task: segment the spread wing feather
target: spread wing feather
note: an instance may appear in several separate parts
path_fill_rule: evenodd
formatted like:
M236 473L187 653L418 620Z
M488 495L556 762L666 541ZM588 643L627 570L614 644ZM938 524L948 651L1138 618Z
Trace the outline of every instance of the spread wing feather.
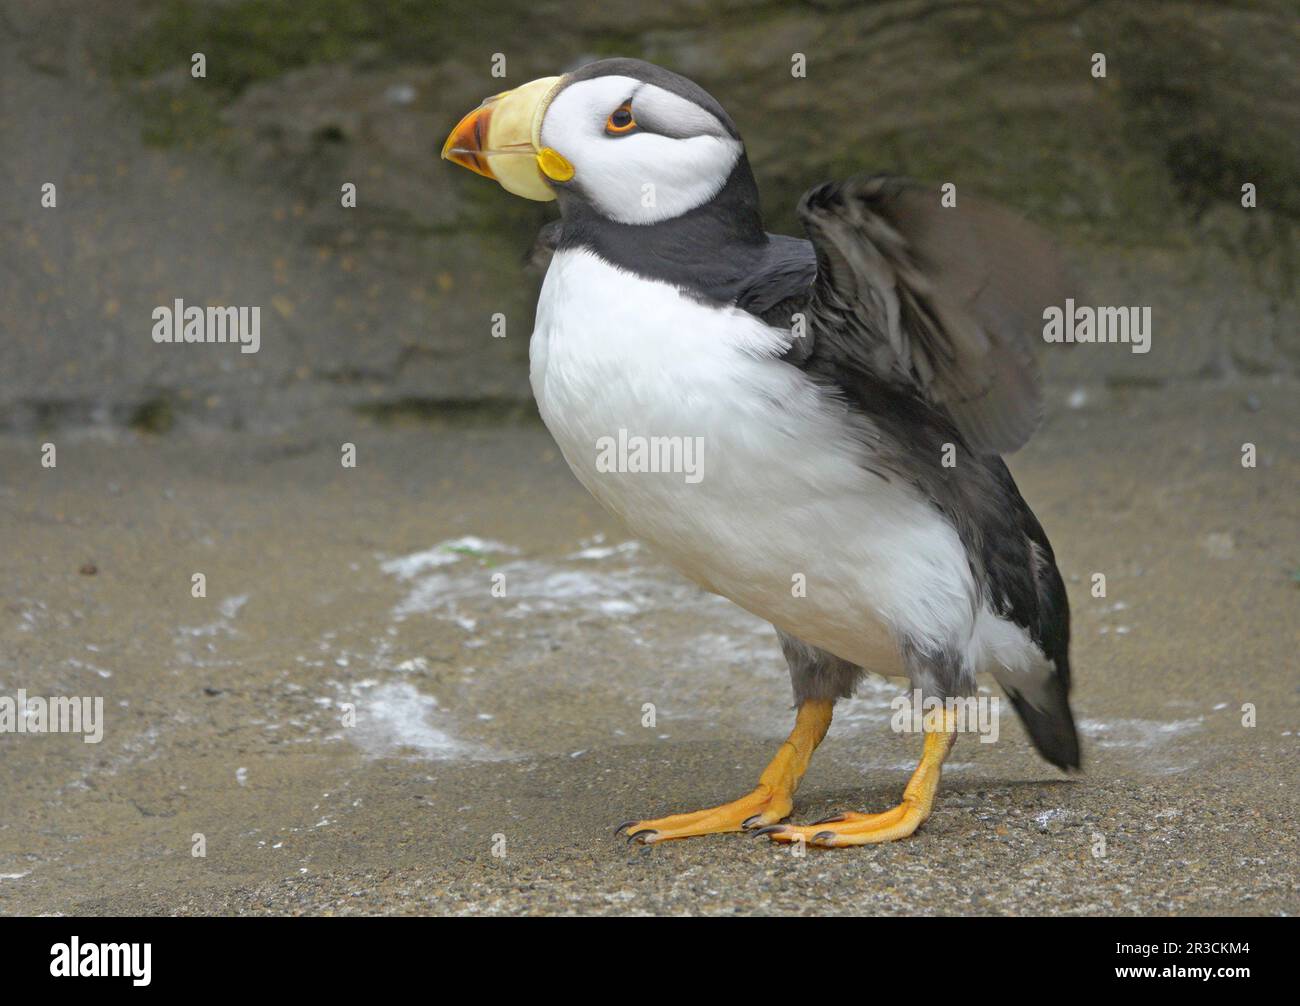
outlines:
M1034 351L1045 306L1062 303L1062 273L1052 244L1032 227L1009 212L961 196L956 207L941 207L939 192L878 175L822 185L804 196L798 209L815 251L817 268L810 305L818 354L835 354L849 369L866 368L877 376L914 385L930 402L946 411L973 451L990 454L1009 453L1025 443L1041 418L1042 398Z

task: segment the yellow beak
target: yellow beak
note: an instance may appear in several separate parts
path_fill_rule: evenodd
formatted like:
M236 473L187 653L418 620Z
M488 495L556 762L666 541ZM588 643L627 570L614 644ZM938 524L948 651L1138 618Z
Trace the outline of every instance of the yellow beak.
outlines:
M573 166L555 150L542 147L540 141L541 123L548 105L560 86L562 77L544 77L487 99L476 109L463 117L448 137L442 149L442 157L497 182L508 191L528 199L548 201L556 198L549 181L566 182L574 176Z

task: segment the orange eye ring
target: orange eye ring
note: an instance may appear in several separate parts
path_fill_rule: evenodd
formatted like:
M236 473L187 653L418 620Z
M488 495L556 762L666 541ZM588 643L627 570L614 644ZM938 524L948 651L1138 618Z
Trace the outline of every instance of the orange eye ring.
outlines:
M607 120L605 128L607 135L623 135L631 132L637 128L637 124L633 115L630 103L625 102L612 113Z

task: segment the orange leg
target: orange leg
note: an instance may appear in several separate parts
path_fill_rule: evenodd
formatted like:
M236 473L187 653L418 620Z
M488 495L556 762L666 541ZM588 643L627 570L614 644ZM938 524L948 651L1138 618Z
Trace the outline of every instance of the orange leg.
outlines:
M629 840L649 844L667 840L716 833L762 828L784 819L792 811L794 794L815 750L824 737L832 718L833 700L807 700L799 706L795 724L789 736L762 774L756 789L737 800L712 808L655 819L627 822L617 830L627 832Z
M847 813L807 827L775 824L759 831L777 842L805 841L817 846L834 847L888 842L910 836L930 816L940 780L942 766L956 738L955 717L950 713L945 713L942 728L932 731L927 728L924 750L920 763L905 790L902 803L891 810L875 814Z

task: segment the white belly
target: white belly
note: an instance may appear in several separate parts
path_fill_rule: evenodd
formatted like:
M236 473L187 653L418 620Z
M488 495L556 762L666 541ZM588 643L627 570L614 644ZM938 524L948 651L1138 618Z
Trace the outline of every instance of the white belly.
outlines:
M545 278L530 349L532 385L542 416L575 474L592 494L685 575L803 640L879 673L901 673L897 637L966 649L975 626L974 583L957 533L934 509L905 487L870 475L859 464L862 448L852 435L848 415L795 368L776 359L791 336L747 314L700 304L662 283L640 279L581 250L557 253ZM639 437L686 437L702 447L692 471L609 471L610 444Z

